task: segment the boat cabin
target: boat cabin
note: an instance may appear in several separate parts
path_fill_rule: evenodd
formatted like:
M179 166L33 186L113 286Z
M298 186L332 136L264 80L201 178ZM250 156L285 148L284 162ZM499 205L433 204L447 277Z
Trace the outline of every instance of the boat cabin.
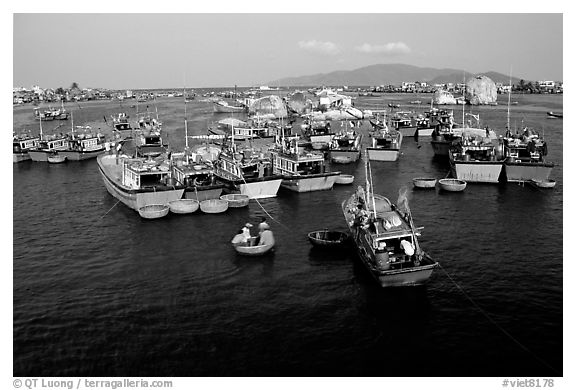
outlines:
M13 140L13 152L16 153L23 152L31 148L33 148L37 147L39 142L39 138L38 137L34 137L20 138L15 137Z
M504 152L506 157L515 162L543 162L544 157L547 153L547 147L546 143L538 138L523 139L515 138L504 138L503 141Z
M496 152L495 145L487 139L476 137L474 138L464 137L464 139L459 143L451 148L454 159L461 161L496 161Z
M38 149L50 151L56 150L63 150L68 149L69 145L68 139L64 137L60 137L56 138L50 138L38 141L37 148Z
M71 150L80 151L86 151L84 152L99 150L103 148L99 138L93 135L89 135L87 136L83 136L75 138L69 141L69 146Z
M130 124L128 119L129 117L124 113L120 113L115 116L112 116L114 130L121 131L132 130L132 128Z
M323 154L304 151L300 151L298 144L298 136L294 137L287 137L281 142L281 146L276 150L271 151L273 168L273 173L290 176L297 175L306 175L317 174L326 172L326 168Z
M158 161L150 159L146 160L142 159L123 159L122 164L122 183L123 185L132 189L138 189L153 188L157 186L165 186L169 184L172 175L170 171L168 162L166 160Z

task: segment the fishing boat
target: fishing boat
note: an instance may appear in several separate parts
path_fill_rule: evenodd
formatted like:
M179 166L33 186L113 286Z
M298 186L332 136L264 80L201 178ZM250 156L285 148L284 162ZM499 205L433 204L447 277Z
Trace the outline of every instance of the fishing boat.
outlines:
M200 208L203 212L211 214L222 213L227 210L229 206L227 201L223 199L208 199L200 202Z
M498 151L495 144L490 138L474 136L464 136L462 140L452 145L449 151L449 159L452 176L457 179L475 183L498 183L503 180L501 175L503 171L504 161L503 156Z
M450 146L461 137L455 133L454 128L455 126L453 112L452 110L442 110L435 108L431 108L426 114L429 120L429 126L434 129L431 134L431 143L435 156L448 159Z
M361 187L347 199L342 202L342 211L360 259L372 277L383 287L413 286L424 284L430 277L433 271L439 264L420 248L417 236L420 234L414 226L405 191L401 192L396 206L388 198L374 193L370 171L367 167L366 187Z
M133 129L132 126L129 121L129 116L125 113L121 112L111 116L112 120L112 127L114 131L121 132L129 131L130 133ZM107 124L108 123L106 120L106 116L104 118Z
M185 214L194 213L199 208L200 204L197 200L193 199L181 199L172 201L168 204L170 212L177 214Z
M506 179L509 182L523 182L531 180L544 181L548 180L551 173L555 165L553 162L546 161L545 157L548 152L546 143L535 130L531 129L525 128L522 135L511 135L508 131L506 137L500 138L500 150L505 156L504 166Z
M441 190L452 192L459 192L463 191L466 187L467 184L466 181L457 179L449 178L439 179L438 182L439 186Z
M66 156L63 156L56 151L47 156L47 162L51 164L58 164L66 162L67 160Z
M218 159L215 163L215 174L218 178L218 180L224 183L226 192L231 193L237 193L249 196L249 199L267 198L276 196L282 182L282 176L273 172L272 163L263 153L245 144L241 145L236 144L233 137L223 147Z
M322 153L305 151L298 146L299 136L279 137L276 147L270 151L272 157L273 173L283 176L281 187L297 192L307 192L332 189L336 179L340 172L331 172L327 170Z
M437 182L437 178L414 178L413 181L414 188L425 189L435 188Z
M412 117L412 113L404 111L398 111L391 115L389 119L390 123L390 127L398 132L402 133L402 137L414 137L417 127L415 120Z
M124 154L122 149L127 141L122 141L121 148L113 154L102 154L97 157L98 167L106 188L110 194L130 208L138 211L142 207L154 204L167 205L172 201L181 199L184 193L185 186L174 181L169 159L166 155L155 158L135 157Z
M302 126L302 133L305 138L307 138L312 145L316 144L323 146L318 149L322 149L330 144L335 136L335 133L331 131L331 127L330 122L326 121L318 121L306 120Z
M104 137L100 134L93 134L89 126L81 127L83 126L78 126L74 127L73 115L72 114L71 123L71 132L69 133L68 146L66 149L60 151L59 154L65 156L68 160L77 161L95 158L100 154L105 153Z
M217 113L234 113L245 112L247 107L243 106L234 106L227 104L229 103L223 100L220 100L213 103L214 112Z
M551 111L550 111L548 112L547 113L547 117L550 118L558 118L562 119L563 118L563 114L561 113L555 113Z
M37 147L40 138L29 134L22 134L18 135L14 134L13 137L13 163L18 163L24 161L30 160L31 158L28 153L29 149Z
M402 133L396 131L390 132L387 127L382 129L371 132L370 136L372 139L372 146L365 149L369 160L378 161L397 161L399 156L403 138Z
M333 231L326 229L323 230L315 231L308 233L308 238L310 242L313 246L325 249L337 249L342 247L350 238L348 234L344 232L337 231Z
M331 142L329 150L329 154L331 161L338 163L349 163L358 161L361 155L361 147L362 135L352 130L346 130L336 134Z
M139 214L142 218L149 219L156 219L161 218L167 215L169 211L169 207L163 204L152 204L143 206L138 209Z

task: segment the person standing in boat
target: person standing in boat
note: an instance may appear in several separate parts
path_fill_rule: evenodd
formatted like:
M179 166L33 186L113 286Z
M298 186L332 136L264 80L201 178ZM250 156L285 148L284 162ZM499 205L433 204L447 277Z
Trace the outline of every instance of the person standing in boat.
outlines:
M249 223L246 223L244 227L241 229L243 233L245 240L245 241L249 247L250 245L252 236L251 235L250 228L254 226L253 225Z

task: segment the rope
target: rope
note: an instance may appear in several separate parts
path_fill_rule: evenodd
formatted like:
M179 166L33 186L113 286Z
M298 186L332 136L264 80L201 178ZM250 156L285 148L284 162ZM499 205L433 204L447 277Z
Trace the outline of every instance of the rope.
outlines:
M438 266L445 274L450 280L460 291L478 310L484 317L515 343L522 349L531 355L537 360L544 365L549 368L553 371L559 376L562 374L548 363L539 357L525 346L497 323L494 319L475 302L464 290L448 273L439 263Z
M105 217L119 202L120 204L120 200L118 200L105 214L101 217L99 218L101 219Z
M291 231L291 229L287 226L283 224L270 215L267 211L262 205L259 201L258 199L254 198L254 199L256 202L268 217L279 225L286 229L286 230ZM244 183L244 184L248 185L248 184L243 176L241 176L242 180Z

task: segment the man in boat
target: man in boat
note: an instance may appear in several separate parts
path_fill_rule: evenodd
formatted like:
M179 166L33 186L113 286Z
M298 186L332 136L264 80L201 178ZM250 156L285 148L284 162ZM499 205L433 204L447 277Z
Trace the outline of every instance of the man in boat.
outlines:
M410 259L413 254L414 256L415 250L413 244L408 241L404 239L400 241L400 245L404 252L406 257L406 260Z
M265 222L264 222L259 225L262 230L260 232L259 244L257 245L269 245L273 246L275 243L274 237L272 232L270 229L269 225Z

